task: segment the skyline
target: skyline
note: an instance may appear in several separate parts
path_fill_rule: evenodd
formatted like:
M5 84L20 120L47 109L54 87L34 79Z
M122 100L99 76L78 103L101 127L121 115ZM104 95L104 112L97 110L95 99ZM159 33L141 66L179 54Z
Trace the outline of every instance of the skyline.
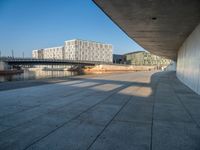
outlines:
M0 47L1 55L10 56L12 55L12 51L13 49L15 57L22 56L23 52L26 57L30 57L32 50L37 49L48 47L54 47L62 45L64 41L74 39L80 39L94 41L113 45L114 49L113 53L120 54L131 52L137 50L144 50L131 39L116 25L112 21L90 0L70 0L66 1L62 0L54 1L56 0L45 0L41 1L37 0L21 0L20 3L16 0L2 0L0 3L0 34L1 32L0 41Z

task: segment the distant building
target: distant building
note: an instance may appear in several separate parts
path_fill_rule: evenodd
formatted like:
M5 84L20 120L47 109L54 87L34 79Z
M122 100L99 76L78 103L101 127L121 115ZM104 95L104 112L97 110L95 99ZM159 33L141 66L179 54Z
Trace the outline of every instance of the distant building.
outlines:
M59 47L55 47L42 49L43 54L43 58L46 59L64 59L63 51L63 47L61 46Z
M161 66L165 66L170 64L171 60L167 59L166 59L162 57L157 56L148 52L142 51L138 51L136 52L135 52L124 54L124 56L126 64L130 64L139 66L139 65L143 66L141 65L152 65Z
M99 42L90 41L74 39L74 40L65 41L64 44L64 46L48 48L41 49L37 50L33 50L32 55L33 58L56 59L60 59L77 60L96 61L108 62L112 62L113 61L113 57L112 54L113 50L112 45L108 44L99 43Z
M43 49L39 49L41 50L33 50L32 53L32 57L34 58L43 59Z
M82 40L74 39L76 40L65 41L64 49L64 53L65 59L81 60L94 61L111 62L112 62L113 57L112 54L112 45L109 44L105 44L97 42L91 41Z
M113 55L113 63L119 64L123 64L124 62L124 55L114 54Z

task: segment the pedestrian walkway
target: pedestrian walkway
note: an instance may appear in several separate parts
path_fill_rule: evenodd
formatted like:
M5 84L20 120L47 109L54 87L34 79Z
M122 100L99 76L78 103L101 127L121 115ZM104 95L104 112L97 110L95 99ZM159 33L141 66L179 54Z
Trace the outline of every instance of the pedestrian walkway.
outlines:
M0 91L0 149L5 150L66 150L180 150L195 150L200 149L200 96L196 94L178 80L175 75L175 72L134 72L136 73L113 74L89 78L83 76L71 81L23 88L4 91Z

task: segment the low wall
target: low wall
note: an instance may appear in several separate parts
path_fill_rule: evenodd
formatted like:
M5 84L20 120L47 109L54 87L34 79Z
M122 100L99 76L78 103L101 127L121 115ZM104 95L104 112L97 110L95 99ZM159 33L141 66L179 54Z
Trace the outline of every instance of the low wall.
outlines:
M101 72L106 72L121 71L145 71L156 70L156 66L141 66L125 65L118 65L114 64L116 65L96 65L95 67L89 68L84 69L84 72L95 72L93 73L98 72L96 73Z

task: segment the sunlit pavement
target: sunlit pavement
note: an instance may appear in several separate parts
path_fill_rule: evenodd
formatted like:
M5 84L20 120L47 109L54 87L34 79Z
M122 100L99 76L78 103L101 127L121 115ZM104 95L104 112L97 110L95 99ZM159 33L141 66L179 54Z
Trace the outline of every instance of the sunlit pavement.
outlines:
M200 96L196 94L178 80L175 75L175 72L138 72L136 73L129 73L125 74L111 75L89 78L82 77L77 80L52 84L9 90L0 92L0 150L7 150L40 149L45 150L84 150L88 149L97 150L155 150L195 150L200 149Z

